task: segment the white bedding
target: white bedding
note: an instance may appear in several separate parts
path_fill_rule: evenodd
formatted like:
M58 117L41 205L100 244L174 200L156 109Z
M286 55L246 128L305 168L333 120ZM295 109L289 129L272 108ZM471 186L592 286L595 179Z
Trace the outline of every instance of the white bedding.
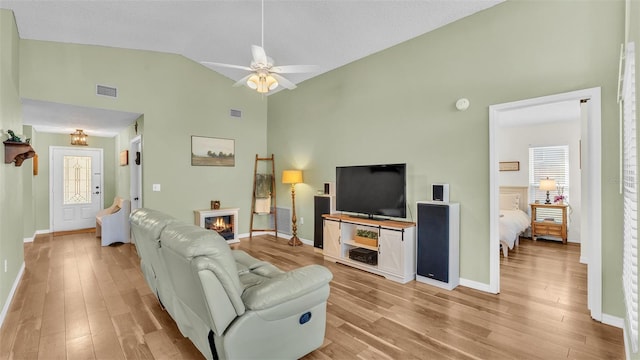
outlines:
M523 210L500 210L500 219L499 223L500 229L500 240L508 245L509 249L513 249L515 243L518 238L520 233L527 229L530 225L530 218Z

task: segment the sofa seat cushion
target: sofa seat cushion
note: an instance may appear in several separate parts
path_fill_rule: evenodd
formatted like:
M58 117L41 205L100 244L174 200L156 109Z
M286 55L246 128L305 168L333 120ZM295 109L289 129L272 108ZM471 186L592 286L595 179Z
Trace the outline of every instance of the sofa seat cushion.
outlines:
M273 265L267 262L256 259L245 252L241 250L232 250L232 253L235 259L239 277L244 289L261 283L268 279L284 273L284 272Z
M267 280L275 277L279 275L284 274L284 272L273 265L268 263L265 263L260 266L252 269L246 269L239 273L240 280L245 289L252 286L259 284Z
M246 308L250 310L260 310L269 308L273 306L299 297L316 290L321 287L326 285L333 277L332 273L325 267L318 265L310 265L287 272L282 272L270 278L262 277L262 281L251 286L246 287L242 295L242 299ZM255 277L260 275L253 274Z

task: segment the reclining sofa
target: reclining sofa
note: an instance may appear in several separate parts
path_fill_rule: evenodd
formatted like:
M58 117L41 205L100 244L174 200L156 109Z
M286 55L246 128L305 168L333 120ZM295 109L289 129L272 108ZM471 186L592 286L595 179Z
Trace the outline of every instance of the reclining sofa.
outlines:
M321 265L310 265L287 272L283 272L271 264L252 257L243 251L231 249L223 238L215 232L182 222L155 210L142 208L134 211L130 217L132 231L141 261L141 268L146 281L162 305L174 320L182 334L190 339L202 354L208 359L294 359L299 358L321 346L324 339L326 319L326 305L332 273Z

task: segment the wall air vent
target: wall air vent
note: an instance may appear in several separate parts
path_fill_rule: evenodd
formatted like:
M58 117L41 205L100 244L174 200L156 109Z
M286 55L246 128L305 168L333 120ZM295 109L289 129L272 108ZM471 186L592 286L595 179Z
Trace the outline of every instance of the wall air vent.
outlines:
M230 109L230 116L233 117L241 118L242 117L242 113L241 110L234 109Z
M289 235L292 235L291 210L292 209L283 207L276 207L277 215L277 225L278 233ZM270 228L273 229L275 225L273 222L273 216L270 216Z
M99 95L117 98L117 88L103 85L96 85L96 94Z

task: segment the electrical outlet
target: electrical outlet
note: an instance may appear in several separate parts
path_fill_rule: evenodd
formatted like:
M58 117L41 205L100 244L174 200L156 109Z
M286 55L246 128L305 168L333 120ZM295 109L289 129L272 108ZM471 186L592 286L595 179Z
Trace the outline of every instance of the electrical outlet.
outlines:
M301 225L304 224L304 219L302 216L300 219L300 223Z

